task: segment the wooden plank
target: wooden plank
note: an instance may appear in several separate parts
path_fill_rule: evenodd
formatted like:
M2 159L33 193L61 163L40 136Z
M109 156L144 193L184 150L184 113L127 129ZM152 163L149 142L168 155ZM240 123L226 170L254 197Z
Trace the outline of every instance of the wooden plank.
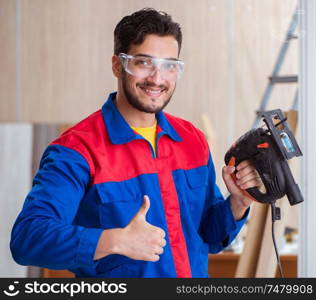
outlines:
M262 238L266 222L266 218L268 210L267 206L260 203L255 202L252 204L251 213L247 226L247 234L243 250L240 256L236 270L235 277L247 278L248 277L254 277L256 272L256 268L258 260L258 254L262 245Z
M290 128L294 135L295 135L297 127L298 117L298 112L295 110L290 110L284 113L285 117L287 117L287 122Z
M262 246L259 253L259 257L256 271L255 276L260 278L265 277L275 277L277 265L277 261L273 244L272 237L272 230L271 210L270 208L266 219L266 223L262 237ZM281 211L281 220L275 221L275 237L278 250L279 252L285 242L284 236L285 226L287 218L288 212L291 208L286 197L283 198L276 201L276 206L280 207Z
M211 145L216 144L216 134L213 126L208 115L205 113L204 112L201 116L202 123L203 127L203 131L210 146Z
M216 134L213 125L210 120L209 116L205 113L204 112L201 116L203 131L207 140L212 155L213 161L217 158L217 154L216 145L217 145Z

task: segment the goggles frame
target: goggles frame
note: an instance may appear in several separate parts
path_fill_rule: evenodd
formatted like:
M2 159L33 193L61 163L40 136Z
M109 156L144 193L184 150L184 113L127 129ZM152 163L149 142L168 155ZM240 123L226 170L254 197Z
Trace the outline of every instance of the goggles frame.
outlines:
M163 78L166 79L167 76L168 79L175 79L173 78L179 79L184 71L184 63L182 60L174 59L170 59L160 58L143 55L129 55L121 52L118 56L123 66L125 71L134 76L141 78L145 78L153 75L158 68ZM138 65L130 66L130 63L138 59ZM135 70L138 68L138 71L133 71L133 66ZM145 75L141 75L142 72Z

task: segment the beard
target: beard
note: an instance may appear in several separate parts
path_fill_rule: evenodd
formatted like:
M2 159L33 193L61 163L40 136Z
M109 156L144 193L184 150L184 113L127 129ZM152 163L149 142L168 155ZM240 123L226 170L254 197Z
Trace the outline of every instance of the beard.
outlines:
M155 113L155 114L163 110L167 105L170 101L174 92L175 88L173 90L170 94L169 96L163 103L160 107L152 107L149 105L143 104L135 94L134 95L128 86L127 72L123 71L122 78L122 87L126 98L129 104L134 108L142 112L149 113ZM156 87L156 85L152 83L146 82L145 82L140 85L143 87ZM164 86L160 84L159 88L164 89L162 88L168 89ZM154 103L158 99L153 98L150 100Z

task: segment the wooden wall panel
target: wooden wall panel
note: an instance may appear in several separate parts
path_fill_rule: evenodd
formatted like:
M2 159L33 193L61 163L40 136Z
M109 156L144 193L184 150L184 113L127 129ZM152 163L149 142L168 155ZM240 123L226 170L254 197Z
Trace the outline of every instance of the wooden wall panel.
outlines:
M129 1L128 5L122 0L116 2L99 0L92 1L82 0L58 1L40 0L23 0L22 11L22 45L23 92L24 96L23 107L23 115L26 120L38 121L75 122L97 109L103 102L107 93L116 89L116 83L112 75L110 62L113 51L113 31L116 24L123 16L143 7L147 6L167 11L182 25L184 34L183 57L187 63L187 70L177 89L175 99L180 99L174 105L170 105L171 110L176 110L178 115L199 120L201 110L195 108L197 100L205 98L205 88L209 81L208 77L209 47L210 41L208 29L212 23L209 17L209 1L203 0L197 1L187 1L184 6L182 0L171 1ZM194 2L194 15L190 8ZM219 37L224 35L215 30ZM217 11L217 20L221 19Z
M16 112L17 108L16 103L16 32L16 1L8 0L0 0L0 120L5 121L16 120Z
M154 0L118 0L114 2L109 0L54 0L19 0L21 12L21 65L21 69L22 120L36 122L59 122L74 123L101 107L108 93L116 89L116 82L111 71L111 58L113 51L113 30L118 21L124 16L144 7L151 7L169 12L181 25L183 30L183 44L181 57L186 63L185 74L177 84L175 95L166 110L191 121L202 129L201 113L207 114L218 137L217 154L214 158L218 174L223 163L223 157L230 144L239 136L249 129L254 118L254 111L257 109L296 4L296 0L279 1L269 0L226 0L185 0L162 0L158 2ZM287 109L294 95L295 86L280 86L275 89L273 106ZM297 73L297 42L293 41L283 73ZM223 187L222 181L219 177L219 184ZM9 106L8 110L15 108ZM4 115L10 116L10 112Z
M74 0L66 1L60 0L54 1L44 0L23 0L22 17L23 22L22 41L23 45L22 56L23 82L22 86L24 95L23 110L24 119L40 122L50 122L77 121L99 108L104 101L105 87L113 91L113 81L110 71L112 40L109 40L111 29L111 15L108 1L99 1Z

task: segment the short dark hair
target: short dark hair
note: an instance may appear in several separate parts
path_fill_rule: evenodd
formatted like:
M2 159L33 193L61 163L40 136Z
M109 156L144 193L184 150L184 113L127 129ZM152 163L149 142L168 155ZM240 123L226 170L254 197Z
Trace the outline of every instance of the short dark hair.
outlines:
M179 55L182 41L182 34L181 30L180 25L172 20L171 16L164 12L156 10L152 8L144 8L129 15L124 17L117 25L114 31L114 54L117 55L120 53L128 53L129 49L132 44L137 45L141 44L145 39L146 35L151 34L156 34L159 36L166 36L171 35L178 41Z

